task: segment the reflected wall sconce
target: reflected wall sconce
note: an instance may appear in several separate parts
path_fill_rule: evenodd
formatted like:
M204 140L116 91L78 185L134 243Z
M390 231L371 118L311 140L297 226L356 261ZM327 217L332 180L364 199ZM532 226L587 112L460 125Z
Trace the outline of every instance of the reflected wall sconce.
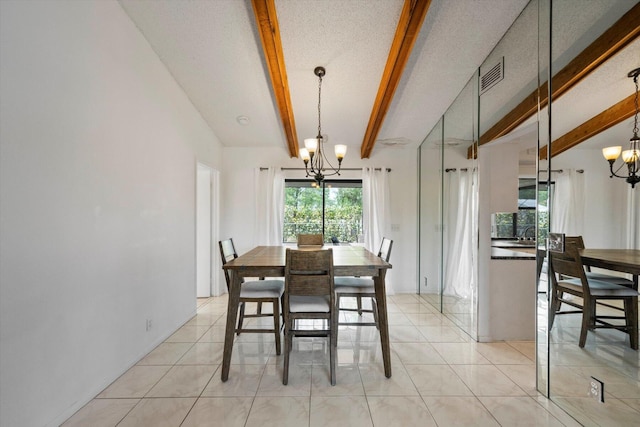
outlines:
M322 79L326 72L324 67L319 66L314 69L314 74L319 78L318 91L318 133L316 138L308 138L304 140L305 148L300 149L299 153L305 165L306 177L312 176L319 186L326 176L340 175L341 163L346 154L347 149L347 145L335 145L334 149L338 164L337 169L333 167L326 157L324 148L325 136L322 135L321 128L321 91ZM325 161L333 172L326 174Z
M640 75L640 68L636 68L628 73L628 77L633 79L635 86L635 110L633 135L630 141L629 149L622 151L622 146L615 146L607 147L602 150L605 158L609 163L610 167L611 177L615 177L622 178L634 188L636 184L640 182L640 177L638 174L640 171L640 138L638 135L638 117L639 113L638 98L638 79ZM614 172L614 165L616 161L621 155L623 162ZM618 174L625 164L627 167L627 175L622 175Z

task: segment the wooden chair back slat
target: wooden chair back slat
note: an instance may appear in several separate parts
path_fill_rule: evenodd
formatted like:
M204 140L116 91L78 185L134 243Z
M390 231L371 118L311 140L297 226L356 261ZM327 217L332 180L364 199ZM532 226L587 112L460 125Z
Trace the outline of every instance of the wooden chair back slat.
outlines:
M323 234L298 234L297 239L297 245L324 245L324 239Z

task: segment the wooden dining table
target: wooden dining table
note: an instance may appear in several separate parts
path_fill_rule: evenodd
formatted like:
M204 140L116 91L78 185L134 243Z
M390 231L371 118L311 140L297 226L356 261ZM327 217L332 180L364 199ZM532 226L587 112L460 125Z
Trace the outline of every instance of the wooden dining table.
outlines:
M638 277L640 274L640 250L632 249L581 249L580 254L583 265L627 273L633 275L633 288L638 291Z
M235 323L237 316L242 278L247 277L284 277L286 253L287 246L258 246L226 264L222 267L230 273L230 279L225 337L221 378L223 382L228 381L234 338ZM321 248L332 248L334 261L334 276L367 276L372 277L375 285L376 301L379 313L378 318L385 376L391 378L391 369L389 335L387 315L386 290L385 279L387 269L392 268L390 264L361 246L353 245L326 245ZM299 249L294 245L288 247L292 249Z

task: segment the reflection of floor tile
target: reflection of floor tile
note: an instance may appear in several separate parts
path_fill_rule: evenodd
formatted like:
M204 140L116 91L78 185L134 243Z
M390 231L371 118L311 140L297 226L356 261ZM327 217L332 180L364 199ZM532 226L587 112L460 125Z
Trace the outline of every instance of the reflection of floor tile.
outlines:
M587 397L565 397L557 399L559 405L583 425L592 425L611 426L615 425L624 426L631 426L638 425L638 421L640 416L640 412L636 411L626 404L619 400L614 398L605 399L605 403L597 405L593 398Z

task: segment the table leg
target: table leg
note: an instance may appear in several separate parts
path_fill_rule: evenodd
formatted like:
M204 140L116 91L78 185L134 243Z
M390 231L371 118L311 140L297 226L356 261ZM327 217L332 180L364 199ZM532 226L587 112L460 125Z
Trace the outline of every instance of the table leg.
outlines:
M390 350L389 337L388 322L386 298L385 279L386 269L380 269L378 276L374 277L375 290L376 294L376 301L378 309L378 314L379 330L381 342L385 375L388 379L391 377L391 369Z
M236 322L240 296L240 289L241 283L239 275L235 271L230 270L231 285L229 289L226 328L225 333L225 337L221 375L221 379L224 383L228 379L233 346L235 329L235 322Z

